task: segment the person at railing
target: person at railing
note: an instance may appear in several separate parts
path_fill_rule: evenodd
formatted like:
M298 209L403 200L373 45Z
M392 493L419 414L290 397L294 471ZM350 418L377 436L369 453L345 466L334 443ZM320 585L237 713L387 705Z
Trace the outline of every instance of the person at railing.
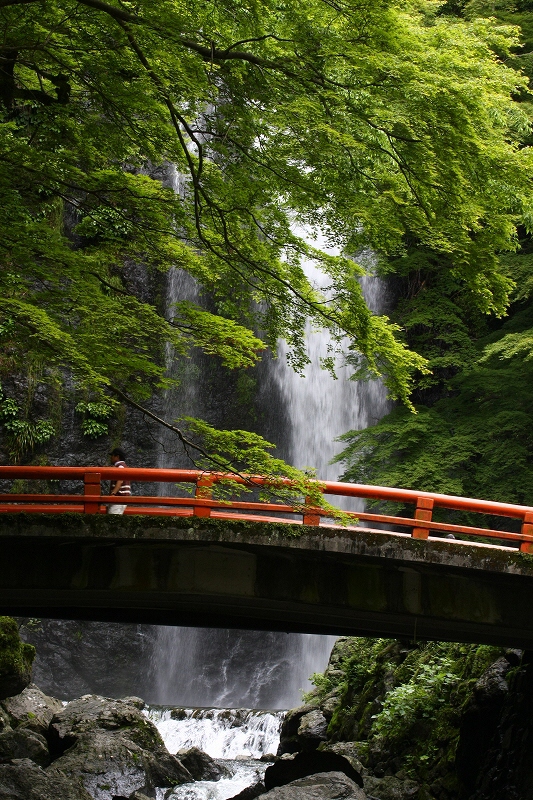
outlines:
M131 485L128 479L118 480L111 481L110 490L110 495L117 496L131 496ZM125 460L126 456L123 450L117 447L111 451L110 458L112 465L119 468L126 468ZM107 514L123 514L126 508L126 504L110 504L107 508Z

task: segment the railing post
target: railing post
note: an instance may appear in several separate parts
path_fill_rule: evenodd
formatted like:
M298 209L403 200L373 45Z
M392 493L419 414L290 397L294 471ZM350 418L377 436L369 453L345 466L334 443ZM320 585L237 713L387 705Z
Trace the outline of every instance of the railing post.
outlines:
M527 535L533 535L533 512L527 512L524 516L523 523L521 529L521 533ZM524 541L520 543L519 548L521 552L529 553L533 553L533 542Z
M426 521L431 521L432 517L432 511L434 503L434 500L430 498L424 498L418 497L414 517L415 520ZM423 539L427 539L429 535L429 529L421 527L413 527L412 538Z
M196 498L207 499L212 496L211 488L213 484L213 479L209 476L202 476L197 481L195 495ZM197 506L195 504L193 512L194 516L207 518L211 516L211 508L208 506Z
M320 526L320 515L316 513L312 512L308 512L304 510L303 515L303 524L307 525L316 526ZM310 505L312 501L310 497L306 497L305 500L306 505Z
M100 507L100 503L99 499L101 495L101 473L85 473L84 478L84 513L88 514L95 513L99 513Z

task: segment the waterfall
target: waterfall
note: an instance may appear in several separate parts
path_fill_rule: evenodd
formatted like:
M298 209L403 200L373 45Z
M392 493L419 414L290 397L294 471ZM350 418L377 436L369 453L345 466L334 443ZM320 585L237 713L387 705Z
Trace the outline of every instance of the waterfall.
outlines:
M284 709L300 704L302 691L310 689L309 676L325 669L335 637L272 632L190 628L162 626L157 629L156 647L154 653L154 669L155 677L150 702L165 705L215 706L221 708L238 708L244 706L259 709Z
M307 354L310 360L303 376L296 374L287 361L287 347L285 342L279 343L278 358L266 361L266 374L262 381L262 403L265 408L271 405L273 392L280 396L283 408L287 410L290 419L289 434L278 448L279 455L297 468L315 468L318 479L336 481L339 476L339 465L329 463L342 449L342 445L334 440L348 430L365 428L374 424L391 409L385 387L379 379L366 382L349 380L354 370L339 357L336 361L336 379L320 367L320 359L326 357L331 339L326 331L314 332L309 324L307 330ZM385 283L372 274L375 264L374 253L363 250L356 259L370 273L360 279L366 302L374 313L383 313L387 305L387 295ZM328 278L308 263L305 270L316 289L324 289ZM333 502L347 510L362 511L364 502L336 497ZM333 254L339 252L327 247L323 241L318 241L319 246Z
M190 705L223 707L288 708L300 704L302 691L310 689L309 676L325 668L335 637L328 636L203 629L161 626L157 632L153 658L154 683L150 702L165 705ZM277 455L298 467L315 467L318 478L333 480L338 478L339 468L328 463L340 449L334 438L350 429L366 427L379 419L387 410L386 392L380 381L356 382L350 380L351 369L339 362L337 381L320 367L320 358L328 355L329 334L308 329L307 345L310 362L302 378L287 365L285 344L281 342L277 359L266 358L256 371L259 387L256 399L260 433L278 446ZM202 386L205 373L214 367L199 353L188 359L174 359L170 348L166 357L172 375L181 377L180 388L168 391L164 399L164 416L170 420L182 415L203 416L215 424L220 424L217 409ZM169 313L177 299L199 299L194 282L182 272L175 270L168 275L167 302ZM163 432L158 463L160 467L190 466L168 432ZM373 311L381 312L385 299L383 283L370 275L362 279L365 295ZM319 289L325 285L326 277L310 265L306 266L311 280ZM360 259L371 272L373 254L362 252ZM362 507L352 502L344 507L359 511Z

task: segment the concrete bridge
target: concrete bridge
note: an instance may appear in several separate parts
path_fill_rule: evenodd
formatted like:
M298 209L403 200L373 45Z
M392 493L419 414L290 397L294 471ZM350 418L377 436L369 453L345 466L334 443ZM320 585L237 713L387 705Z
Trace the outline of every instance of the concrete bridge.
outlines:
M153 514L141 512L146 496L130 504L137 512L121 517L102 514L107 496L88 494L93 511L80 514L81 495L4 494L0 498L0 613L24 616L143 622L167 624L430 639L488 643L533 649L533 556L522 550L531 546L531 508L498 505L502 518L522 519L521 531L478 529L431 521L431 513L417 517L421 500L429 505L427 493L408 495L416 510L413 518L395 517L397 530L298 524L294 519L266 517L259 503L251 503L259 517L206 497L182 499L172 513L158 514L166 498L151 497ZM438 538L442 528L485 531L485 542ZM432 505L466 502L477 504L486 502L431 495ZM320 522L319 508L299 508L303 516ZM380 487L357 487L361 496ZM0 468L0 478L6 478L6 468ZM328 491L342 485L327 484Z

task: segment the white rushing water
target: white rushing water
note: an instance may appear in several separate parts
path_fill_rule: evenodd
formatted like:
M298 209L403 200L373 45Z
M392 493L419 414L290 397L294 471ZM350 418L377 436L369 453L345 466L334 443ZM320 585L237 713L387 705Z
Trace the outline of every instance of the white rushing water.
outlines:
M203 709L163 708L151 707L148 712L148 717L156 726L170 752L175 754L178 750L197 747L216 759L234 759L243 757L257 759L266 754L276 753L279 743L281 723L283 718L283 712L275 712L247 709Z
M257 760L263 755L276 752L279 744L279 736L283 713L257 711L249 709L207 709L151 708L147 711L148 718L156 725L169 751L174 754L179 750L197 747L216 759L224 761L224 765L231 775L216 781L199 781L177 787L170 792L166 789L157 789L157 800L169 799L176 800L227 800L249 786L261 781L268 764Z

